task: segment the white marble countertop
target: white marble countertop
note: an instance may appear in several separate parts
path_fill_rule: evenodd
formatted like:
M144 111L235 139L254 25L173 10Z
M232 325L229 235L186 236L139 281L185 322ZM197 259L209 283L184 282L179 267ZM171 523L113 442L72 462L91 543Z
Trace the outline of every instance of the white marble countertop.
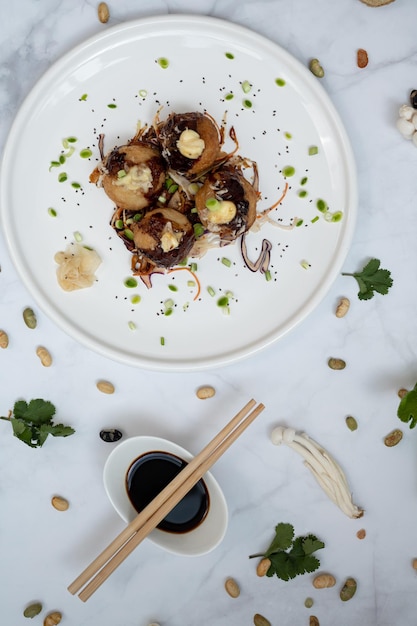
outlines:
M107 26L97 20L97 2L76 0L70 2L24 0L0 5L3 37L0 43L0 140L2 148L18 107L49 66L72 48L105 28L146 16L179 13L210 15L243 25L281 45L305 65L316 56L326 70L321 83L335 105L349 135L357 163L359 200L357 227L343 270L356 271L374 256L392 273L394 284L387 295L359 302L355 280L340 276L310 316L281 340L251 357L225 367L184 373L146 371L110 360L75 342L49 319L27 291L12 264L4 239L0 239L1 328L9 334L9 348L0 350L1 384L0 415L6 415L17 399L46 398L56 404L58 419L73 426L77 433L67 439L49 438L42 449L33 450L12 436L9 424L0 421L0 548L1 560L0 613L5 624L27 624L22 612L29 603L40 600L44 609L32 622L39 625L50 611L62 611L62 625L146 626L152 622L165 626L252 624L254 613L261 613L274 625L308 625L310 614L318 617L320 625L415 626L417 574L412 565L416 557L417 495L416 453L417 433L397 419L398 389L414 387L417 377L417 276L416 147L401 136L396 128L398 110L416 86L416 41L417 5L415 0L398 0L382 8L370 8L358 0L275 0L209 1L174 0L109 2L111 16ZM85 604L69 593L66 587L124 526L105 495L102 482L103 465L112 447L98 437L104 427L119 427L126 437L142 434L163 435L196 454L250 396L265 404L266 410L213 468L229 505L229 526L222 544L206 556L192 558L170 555L146 540ZM315 590L310 573L288 581L257 577L250 554L266 548L278 522L292 523L298 536L314 532L326 545L319 554L321 571L333 573L337 581L332 589ZM355 503L366 509L362 519L349 519L323 492L299 456L288 447L273 447L269 434L278 423L308 433L335 457L346 473ZM358 591L350 602L341 602L338 592L347 576L357 579ZM50 368L43 368L34 352L38 345L48 345L55 361ZM232 600L224 591L224 580L231 575L241 586L241 597ZM38 327L30 331L22 321L22 310L29 305L37 313ZM403 429L403 440L394 448L384 446L384 437L395 428ZM352 302L347 317L336 318L335 306L342 295ZM197 400L196 388L208 384L217 390L212 400ZM49 502L57 494L69 499L69 511L57 512ZM331 355L345 359L347 366L342 372L331 371L326 362ZM111 396L97 392L97 379L111 380L116 390ZM370 62L364 70L356 66L356 49L366 48ZM345 425L346 415L354 415L359 426L353 433ZM308 596L315 600L311 610L303 605ZM365 539L357 539L359 529L366 529Z

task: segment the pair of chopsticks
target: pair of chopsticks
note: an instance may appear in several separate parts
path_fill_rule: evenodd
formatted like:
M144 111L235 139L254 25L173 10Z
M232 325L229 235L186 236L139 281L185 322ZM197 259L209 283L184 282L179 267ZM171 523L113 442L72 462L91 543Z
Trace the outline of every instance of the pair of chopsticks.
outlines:
M78 597L83 601L88 600L91 596L111 574L125 559L167 515L180 501L265 408L261 403L255 408L256 403L252 398L206 446L203 450L188 463L181 471L127 526L108 546L68 587L70 593L75 594L79 591Z

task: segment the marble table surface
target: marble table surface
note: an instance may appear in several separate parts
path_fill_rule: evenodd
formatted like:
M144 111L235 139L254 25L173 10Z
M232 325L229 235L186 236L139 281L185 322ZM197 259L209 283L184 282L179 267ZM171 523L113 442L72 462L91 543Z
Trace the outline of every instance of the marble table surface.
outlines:
M32 449L13 436L9 423L0 421L0 612L3 624L24 625L24 607L38 600L44 608L32 623L41 624L49 612L61 611L63 625L186 626L197 624L224 626L251 624L256 613L264 615L272 625L303 626L315 614L321 626L415 626L417 573L412 564L417 555L417 432L398 420L399 388L412 389L417 380L417 176L417 147L396 129L399 107L409 103L410 91L416 87L417 41L415 31L417 8L416 0L398 0L379 8L370 8L359 0L223 0L109 1L110 19L106 25L97 19L97 3L90 0L0 2L1 39L0 44L0 143L2 151L18 108L47 69L75 46L105 30L131 20L165 14L195 14L212 16L246 27L280 45L306 67L313 56L319 59L326 73L320 81L337 110L350 139L357 167L358 215L353 240L341 269L346 272L359 271L371 257L392 273L393 284L388 294L361 301L355 280L338 274L311 314L277 342L244 359L223 366L182 372L156 371L117 362L77 342L45 314L16 271L3 235L0 239L0 328L9 335L9 347L0 350L0 414L5 417L18 399L45 398L55 403L58 419L77 431L69 438L49 438L41 449ZM229 525L223 542L209 554L192 558L167 553L146 539L85 604L67 591L68 584L125 526L105 495L102 479L103 465L114 446L99 439L100 429L116 426L126 438L141 434L163 436L196 453L251 396L267 409L211 470L223 489L229 508ZM293 524L296 535L314 534L325 543L318 571L334 574L336 586L318 591L312 584L314 574L308 573L288 581L256 575L256 563L247 556L266 549L279 522ZM274 446L269 435L278 424L308 434L333 456L345 472L354 503L366 511L360 519L351 519L327 497L300 456L288 446ZM343 603L338 594L348 576L357 579L357 595ZM236 600L225 594L224 581L231 576L240 584L241 594ZM35 352L38 345L47 346L53 357L52 366L43 368ZM27 329L21 314L27 306L36 311L37 328ZM396 447L386 447L384 437L398 427L404 436ZM350 298L350 312L342 319L334 311L341 296ZM51 506L52 496L61 495L71 503L68 510L60 513ZM215 397L202 401L195 394L201 385L214 386ZM98 392L96 384L99 379L111 381L116 391L110 395ZM346 360L346 369L337 372L328 367L329 356ZM366 68L357 68L357 49L366 49L370 60ZM349 414L357 419L358 429L352 433L344 421ZM310 609L304 605L307 596L315 601Z

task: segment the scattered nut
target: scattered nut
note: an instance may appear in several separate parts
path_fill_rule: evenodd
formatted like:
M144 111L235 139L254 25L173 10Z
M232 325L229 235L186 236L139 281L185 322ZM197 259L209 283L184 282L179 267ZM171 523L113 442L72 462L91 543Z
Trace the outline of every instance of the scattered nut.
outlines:
M233 598L237 598L240 594L240 588L238 584L233 578L229 577L225 582L225 588L227 593Z
M403 436L403 432L399 429L395 429L384 438L384 442L387 447L391 447L395 446L401 441Z
M332 587L336 584L336 580L334 576L330 574L318 574L313 580L313 585L316 589L320 589Z
M253 620L255 626L271 626L271 625L270 621L260 614L255 614Z
M108 443L112 443L117 441L121 439L123 435L121 431L117 429L108 429L104 430L100 430L100 438L104 441Z
M197 390L196 394L199 399L207 399L213 397L215 394L215 389L211 386L206 385L208 386L203 386L197 389Z
M404 388L402 388L398 390L398 396L401 400L408 392L408 390Z
M336 317L340 318L344 317L347 313L350 307L350 300L346 297L342 297L339 302L336 308Z
M42 365L45 367L49 367L52 363L52 359L51 355L48 350L44 347L40 346L36 349L36 353L40 360Z
M309 67L310 71L317 77L322 78L324 75L324 70L321 65L318 59L315 58L310 60Z
M37 325L37 319L35 314L32 308L28 307L24 309L23 314L23 318L25 323L27 327L31 329L35 329Z
M69 502L64 498L60 496L53 496L51 500L51 503L53 507L59 511L64 511L68 509L69 507Z
M417 570L417 558L414 558L412 562L412 565L413 569Z
M98 390L103 393L108 394L113 394L115 390L115 388L113 384L108 381L103 380L99 380L96 385Z
M353 431L357 430L358 426L357 421L353 416L347 416L345 420L346 424L349 429L349 430Z
M343 359L330 357L328 361L328 365L331 369L336 370L341 370L345 368L346 367L346 363Z
M42 604L38 602L36 602L26 607L26 608L23 613L24 617L28 618L32 618L39 614L42 610Z
M269 558L265 557L259 563L257 567L256 572L259 577L261 577L265 576L267 572L271 565L271 562Z
M368 55L365 49L358 49L357 52L357 64L359 68L365 68L368 64Z
M4 348L3 349L7 348L9 344L9 340L8 336L6 332L2 330L0 330L0 348Z
M304 606L307 608L311 608L313 606L314 602L313 598L309 597L307 597L304 602Z
M107 3L103 2L100 2L98 6L98 17L100 22L103 23L107 23L109 19L110 15L109 9Z
M364 529L359 529L356 534L357 538L361 540L365 538L366 536L366 530Z
M394 1L395 0L361 0L363 3L371 7L377 7L386 5Z
M309 619L309 626L320 626L320 625L319 621L317 617L313 615L311 615Z
M340 597L342 601L347 601L351 599L355 594L357 589L357 584L355 579L350 577L348 578L347 578L340 592Z
M55 626L60 623L62 618L62 614L58 611L54 611L45 617L43 625L46 626Z

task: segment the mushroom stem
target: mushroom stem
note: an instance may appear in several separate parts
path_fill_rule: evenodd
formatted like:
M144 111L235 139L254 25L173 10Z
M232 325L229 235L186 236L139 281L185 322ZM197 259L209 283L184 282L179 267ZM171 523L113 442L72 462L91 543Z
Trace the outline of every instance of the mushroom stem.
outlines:
M284 443L293 449L305 459L304 464L308 467L319 484L331 500L348 516L352 518L358 518L363 517L364 511L353 503L351 494L345 474L334 458L321 446L313 440L305 433L297 434L294 429L279 426L274 429L271 435L272 442L276 445Z

